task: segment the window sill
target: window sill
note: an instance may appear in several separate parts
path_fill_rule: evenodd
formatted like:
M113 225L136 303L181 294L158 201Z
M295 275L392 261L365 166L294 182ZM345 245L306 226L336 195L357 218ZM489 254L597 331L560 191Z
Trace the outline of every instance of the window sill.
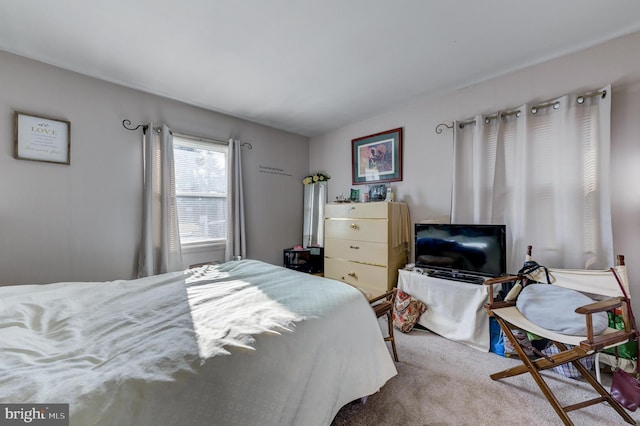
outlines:
M211 242L193 243L183 244L181 247L182 253L196 253L209 251L216 250L224 250L226 247L226 243L225 239L220 241Z

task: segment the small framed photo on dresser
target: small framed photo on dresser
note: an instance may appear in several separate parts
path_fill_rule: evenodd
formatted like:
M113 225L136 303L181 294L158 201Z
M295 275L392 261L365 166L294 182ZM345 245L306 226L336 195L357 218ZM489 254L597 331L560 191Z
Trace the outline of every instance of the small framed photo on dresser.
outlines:
M372 201L383 201L386 199L387 193L387 188L385 184L380 184L376 185L371 185L369 188L369 200Z

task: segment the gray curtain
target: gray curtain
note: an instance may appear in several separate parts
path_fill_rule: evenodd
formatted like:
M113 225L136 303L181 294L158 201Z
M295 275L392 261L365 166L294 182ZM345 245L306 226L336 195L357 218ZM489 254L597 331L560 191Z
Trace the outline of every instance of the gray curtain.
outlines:
M225 253L225 261L237 260L246 258L246 241L245 224L244 201L242 177L242 165L241 144L239 140L229 139L229 149L227 173L228 180L227 197L227 241Z
M153 123L149 123L144 134L143 149L143 210L142 233L139 253L138 268L138 277L144 277L183 269L175 191L175 179L173 145L173 138L169 128L164 124L160 129L154 128Z

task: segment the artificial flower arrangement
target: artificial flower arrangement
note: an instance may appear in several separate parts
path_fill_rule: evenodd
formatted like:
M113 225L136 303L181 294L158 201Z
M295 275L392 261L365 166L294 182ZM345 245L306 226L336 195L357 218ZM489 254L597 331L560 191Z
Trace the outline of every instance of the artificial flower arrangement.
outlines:
M314 184L317 183L326 181L330 179L331 178L327 175L323 173L317 173L315 174L306 176L302 181L304 185Z

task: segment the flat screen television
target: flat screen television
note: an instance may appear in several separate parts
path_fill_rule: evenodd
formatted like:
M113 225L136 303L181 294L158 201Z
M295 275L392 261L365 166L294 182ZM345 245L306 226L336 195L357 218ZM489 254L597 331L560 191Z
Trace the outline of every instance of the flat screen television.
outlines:
M415 223L415 266L436 273L433 275L451 276L492 277L506 275L506 225L458 224L433 224Z

